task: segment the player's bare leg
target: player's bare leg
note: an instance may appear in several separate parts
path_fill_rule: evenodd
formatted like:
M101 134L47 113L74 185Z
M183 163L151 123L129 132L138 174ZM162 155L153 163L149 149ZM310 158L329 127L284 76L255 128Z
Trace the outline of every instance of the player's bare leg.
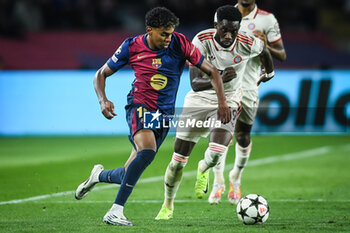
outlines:
M197 176L197 180L195 186L195 193L197 198L203 198L209 187L209 169L215 166L219 161L221 156L226 153L228 146L232 138L232 134L228 130L217 128L219 129L213 129L210 133L209 142L209 146L207 149L203 160L199 161L198 166ZM221 194L223 191L221 189Z
M250 155L252 143L250 138L250 134L252 126L245 123L239 120L238 120L236 124L235 135L236 135L235 156L235 161L233 169L229 172L230 186L230 190L228 196L230 203L237 204L241 196L241 176L245 167L247 164Z
M126 171L127 169L130 164L134 159L136 156L137 152L135 148L133 147L132 146L132 150L130 155L128 159L124 165L125 169Z
M162 207L155 219L158 220L168 220L173 217L174 203L175 196L181 182L183 171L183 169L186 165L190 154L195 144L194 142L187 141L180 139L176 138L174 148L174 152L171 160L166 170L164 181L164 190L165 188L164 201Z

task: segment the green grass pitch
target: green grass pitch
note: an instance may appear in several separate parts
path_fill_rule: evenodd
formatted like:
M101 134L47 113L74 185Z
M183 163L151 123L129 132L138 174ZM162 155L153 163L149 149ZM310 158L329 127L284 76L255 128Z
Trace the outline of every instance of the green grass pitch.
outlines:
M154 161L145 171L125 207L125 214L135 227L125 227L105 225L102 218L115 199L118 187L113 185L99 184L87 197L80 201L75 200L73 192L78 185L87 178L94 164L101 163L109 170L123 165L129 155L131 147L126 136L114 137L48 137L0 138L0 232L178 232L333 232L350 232L350 136L277 136L257 135L253 136L253 149L249 165L244 171L242 181L242 194L256 193L265 197L270 204L270 217L264 225L244 226L237 218L234 207L228 203L226 193L220 205L209 205L207 199L197 200L194 195L195 172L198 162L202 157L207 145L207 139L202 139L195 148L184 171L184 177L176 198L174 217L171 221L155 221L154 218L160 209L163 199L163 176L173 151L174 136L170 135L163 144ZM234 159L232 146L228 155L227 164L232 164ZM227 178L229 169L225 169ZM225 185L228 187L228 178Z

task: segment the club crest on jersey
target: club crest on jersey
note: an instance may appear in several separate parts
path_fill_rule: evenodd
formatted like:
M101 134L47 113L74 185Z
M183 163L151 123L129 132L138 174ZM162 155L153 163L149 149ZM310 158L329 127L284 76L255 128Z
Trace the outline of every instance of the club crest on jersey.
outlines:
M152 77L150 81L150 84L154 89L159 90L164 89L167 84L167 77L163 75L159 74L157 74L153 76Z
M254 30L255 28L256 27L254 23L250 23L248 26L248 27L250 30Z
M242 57L238 55L233 58L235 59L233 59L236 64L240 63L242 61Z
M152 59L152 66L157 69L161 67L162 65L161 58L155 58L157 59Z

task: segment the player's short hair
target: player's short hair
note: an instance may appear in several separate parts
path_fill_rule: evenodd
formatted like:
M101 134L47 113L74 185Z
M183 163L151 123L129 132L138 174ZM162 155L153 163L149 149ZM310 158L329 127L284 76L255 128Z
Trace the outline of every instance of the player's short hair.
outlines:
M219 22L225 19L229 21L238 21L240 22L242 18L242 16L238 9L238 8L235 7L231 5L226 5L219 7L216 11L214 18L214 22Z
M165 28L172 27L176 28L179 24L179 18L176 17L175 14L168 9L164 7L155 7L147 12L145 18L145 22L146 26L148 26L156 28L164 27Z

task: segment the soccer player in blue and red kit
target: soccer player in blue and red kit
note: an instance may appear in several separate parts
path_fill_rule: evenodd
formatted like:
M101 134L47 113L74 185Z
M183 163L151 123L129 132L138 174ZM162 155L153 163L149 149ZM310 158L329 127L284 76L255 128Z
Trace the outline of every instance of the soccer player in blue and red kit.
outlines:
M135 79L132 84L132 88L128 95L128 103L125 108L127 121L130 129L129 138L133 146L130 157L123 167L111 170L104 170L103 166L99 164L94 166L88 179L78 186L75 195L76 199L81 200L99 182L120 184L120 188L113 204L102 220L108 224L133 226L131 222L125 217L123 212L124 206L139 178L148 165L152 162L160 146L168 133L168 128L149 129L144 127L144 112L156 112L157 114L170 115L174 114L175 101L180 79L186 59L211 77L211 82L218 96L218 119L223 123L229 122L232 114L226 102L222 80L216 68L206 61L197 48L183 35L174 31L180 20L170 11L163 7L156 7L146 13L146 34L126 39L113 55L97 72L94 79L94 84L103 115L109 120L116 116L113 103L105 95L105 79L114 73L125 65L130 64L135 73Z

